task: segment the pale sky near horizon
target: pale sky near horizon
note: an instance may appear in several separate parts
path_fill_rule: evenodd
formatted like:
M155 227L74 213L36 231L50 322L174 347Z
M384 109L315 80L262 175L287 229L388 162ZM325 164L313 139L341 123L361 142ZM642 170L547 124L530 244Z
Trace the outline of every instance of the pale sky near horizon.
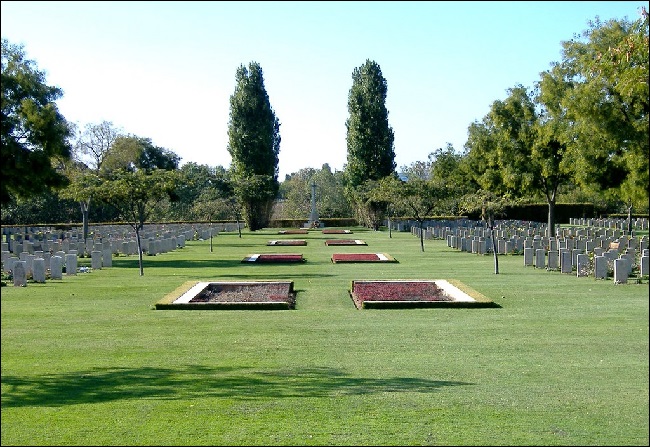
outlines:
M281 1L199 1L123 2L1 1L1 37L23 46L26 54L46 76L46 84L60 87L65 93L57 103L64 118L81 126L107 120L126 132L150 139L154 145L174 151L184 162L229 167L231 159L228 150L229 97L234 92L236 68L254 61L261 65L270 102L280 122L279 180L303 168L320 169L325 162L334 170L343 170L347 156L345 121L349 115L346 104L354 70L368 59L377 62L387 83L388 121L394 132L397 168L426 160L430 153L451 143L460 153L467 139L467 127L487 114L493 101L506 99L508 89L520 84L531 89L544 71L561 59L561 43L589 28L588 20L638 19L643 1L468 2L462 1Z

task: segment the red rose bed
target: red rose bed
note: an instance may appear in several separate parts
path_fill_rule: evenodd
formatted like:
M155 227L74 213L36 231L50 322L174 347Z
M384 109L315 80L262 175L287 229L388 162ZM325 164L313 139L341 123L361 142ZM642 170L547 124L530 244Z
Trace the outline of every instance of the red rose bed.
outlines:
M222 282L204 282L190 281L183 285L155 305L156 309L201 310L282 310L295 309L296 295L293 285L293 281L244 281Z
M390 255L386 253L336 253L331 255L331 261L334 263L344 263L367 262L397 262L395 258Z
M272 241L268 241L267 245L272 246L306 246L308 241L304 240L270 240Z
M241 262L244 263L289 263L304 262L305 260L302 254L250 254L244 258Z
M349 246L362 245L364 246L368 244L364 241L362 240L344 239L329 239L325 241L325 245L331 246L335 245L340 246Z
M308 230L306 229L299 229L297 230L282 230L278 231L278 234L308 234Z
M451 282L444 280L353 280L350 295L357 309L406 308L455 307L500 307L481 294L470 289L463 284L456 281Z

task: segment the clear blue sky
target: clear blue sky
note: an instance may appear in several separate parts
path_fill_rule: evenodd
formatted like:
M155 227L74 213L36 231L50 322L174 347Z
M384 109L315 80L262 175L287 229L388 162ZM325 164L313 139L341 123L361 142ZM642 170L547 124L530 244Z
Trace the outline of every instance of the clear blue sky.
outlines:
M588 20L638 19L643 1L467 2L348 1L342 2L173 2L71 2L1 1L1 36L16 44L23 44L26 54L46 75L46 83L63 89L64 95L57 105L67 120L82 126L107 120L126 132L151 139L154 144L176 152L186 162L229 167L228 139L229 97L234 92L236 68L254 61L261 65L270 102L280 122L281 145L279 159L280 181L287 174L309 167L320 169L325 162L334 170L343 170L347 155L346 140L347 99L354 69L369 59L379 64L388 87L386 104L395 138L397 168L427 159L428 154L451 143L459 152L467 140L467 127L487 114L492 103L505 98L508 89L520 84L531 88L552 62L561 60L561 43L588 28Z

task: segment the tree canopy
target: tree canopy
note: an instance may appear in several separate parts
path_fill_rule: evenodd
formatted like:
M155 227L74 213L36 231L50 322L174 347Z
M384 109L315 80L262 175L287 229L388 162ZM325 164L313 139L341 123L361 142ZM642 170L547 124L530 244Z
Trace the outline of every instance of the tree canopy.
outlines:
M68 138L72 135L71 126L59 112L55 101L63 96L63 92L60 88L46 85L45 73L39 70L34 61L27 59L23 46L11 44L8 40L3 38L2 43L1 70L1 122L0 171L2 178L0 186L0 204L5 205L18 198L28 198L53 189L64 187L67 183L67 179L57 168L71 157L71 145Z
M385 211L384 204L371 199L366 193L374 182L378 182L385 177L395 175L394 133L388 122L388 111L385 104L387 96L387 83L378 64L368 59L363 65L354 69L352 75L352 84L348 97L348 108L349 116L346 121L347 137L347 163L345 167L346 179L348 187L347 193L349 200L355 204L357 216L368 226L378 229Z
M267 226L271 216L273 203L279 190L278 175L278 160L281 139L279 131L280 123L271 106L264 84L263 72L259 63L252 62L246 67L242 65L237 69L235 90L230 99L230 116L228 128L229 143L227 148L231 156L231 170L235 193L243 206L245 220L250 230L254 231Z

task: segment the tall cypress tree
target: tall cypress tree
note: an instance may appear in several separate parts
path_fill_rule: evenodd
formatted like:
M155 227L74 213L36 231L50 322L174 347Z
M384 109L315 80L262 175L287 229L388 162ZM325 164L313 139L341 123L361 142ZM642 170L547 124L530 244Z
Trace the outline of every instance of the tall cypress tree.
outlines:
M385 204L374 202L366 197L364 192L369 190L368 185L378 181L387 176L395 175L394 133L388 122L388 111L385 105L387 93L387 84L378 64L373 61L367 60L362 66L354 69L352 76L353 83L348 96L348 105L349 117L346 121L347 135L347 163L345 169L348 184L347 195L355 205L358 217L367 225L378 229L385 210Z
M273 204L279 188L278 175L278 159L281 138L279 132L280 124L271 106L265 89L262 68L257 62L250 62L247 68L241 65L236 72L236 88L230 99L230 116L228 133L229 139L228 150L232 158L231 165L231 172L236 195L243 208L243 215L249 229L253 231L266 227L270 220Z

